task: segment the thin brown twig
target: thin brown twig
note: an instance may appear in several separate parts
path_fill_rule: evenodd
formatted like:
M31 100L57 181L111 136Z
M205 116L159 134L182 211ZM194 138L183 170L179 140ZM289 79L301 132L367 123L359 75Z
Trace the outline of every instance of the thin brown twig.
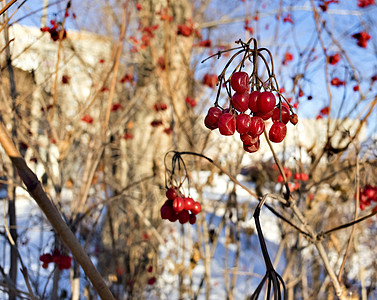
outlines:
M338 281L341 282L342 275L345 265L348 254L350 250L352 241L354 236L356 226L353 224L351 232L343 258L338 274ZM360 198L359 183L360 183L359 178L359 162L358 153L356 153L356 179L355 177L356 185L356 200L355 207L354 220L357 220L358 216L359 198Z
M12 0L6 4L0 11L0 16L6 12L10 7L11 6L16 2L18 1L16 0Z
M48 197L37 177L27 165L9 136L3 124L0 123L0 143L17 170L19 175L27 188L29 193L37 203L55 230L70 250L77 261L81 266L102 299L115 299L103 279L82 247L80 243L67 225L63 220L59 212Z

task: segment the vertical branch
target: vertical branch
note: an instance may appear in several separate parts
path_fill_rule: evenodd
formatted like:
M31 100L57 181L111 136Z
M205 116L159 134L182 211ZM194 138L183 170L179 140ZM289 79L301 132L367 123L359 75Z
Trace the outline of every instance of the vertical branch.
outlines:
M355 180L356 186L356 199L354 216L354 220L357 220L358 216L359 201L360 197L359 182L359 161L358 154L356 151L356 176ZM349 238L345 252L343 258L339 271L338 276L338 281L341 282L341 280L346 261L348 254L350 250L356 226L356 224L355 223L352 227L351 233Z
M8 192L8 211L10 234L12 239L14 243L14 247L10 247L10 269L9 274L10 278L17 287L17 266L18 262L17 255L17 231L16 208L15 202L16 200L16 188L15 184L11 184L13 185L9 185ZM17 117L17 105L16 100L17 96L16 85L14 75L14 70L12 64L10 49L8 46L5 50L6 54L6 59L10 89L10 94L12 101L12 111L14 112L12 118L12 139L17 139L16 115ZM7 10L4 14L5 24L4 33L5 43L8 44L9 42L9 26L7 20ZM16 292L12 288L9 292L9 300L16 300ZM16 179L16 170L13 165L11 177ZM8 7L4 4L4 8ZM2 2L5 4L5 1Z

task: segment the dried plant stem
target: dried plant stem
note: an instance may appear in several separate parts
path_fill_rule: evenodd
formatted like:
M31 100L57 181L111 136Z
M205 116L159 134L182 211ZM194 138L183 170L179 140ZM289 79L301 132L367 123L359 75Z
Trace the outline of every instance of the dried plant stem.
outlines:
M16 168L29 193L37 203L55 230L59 235L63 241L71 251L76 260L81 266L101 298L102 299L115 299L103 279L82 247L80 243L67 225L63 220L60 214L43 189L41 184L36 176L27 165L25 161L21 156L7 132L4 126L0 122L0 143Z
M289 198L289 203L292 210L294 214L299 220L302 224L307 232L311 235L313 244L315 245L322 260L325 268L332 282L337 295L341 300L346 299L342 288L338 280L334 270L329 262L327 254L321 242L317 237L317 235L312 227L308 223L305 217L298 208L294 202L292 198ZM271 143L269 141L265 131L265 136L269 146L273 154L274 160L278 166L280 162L276 155ZM289 194L289 189L288 192Z
M350 250L352 241L354 236L356 225L355 223L352 227L351 233L349 238L345 252L343 258L339 271L338 276L338 281L341 282L342 275L345 265L348 254ZM356 185L356 200L355 207L354 220L357 220L358 216L359 199L360 195L359 188L359 163L358 154L356 154L356 179L355 177Z
M12 0L4 6L0 11L0 15L4 14L10 7L11 6L18 0Z

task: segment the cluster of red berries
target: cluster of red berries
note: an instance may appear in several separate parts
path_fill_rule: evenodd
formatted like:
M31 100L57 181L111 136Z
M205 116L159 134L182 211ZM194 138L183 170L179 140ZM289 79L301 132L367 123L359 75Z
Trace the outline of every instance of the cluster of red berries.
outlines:
M201 204L195 201L190 197L186 197L181 194L176 188L170 187L166 192L166 197L168 198L163 205L160 210L161 216L162 219L166 219L172 222L179 221L182 225L188 222L191 224L196 224L196 215L201 212Z
M51 263L55 263L58 267L59 270L68 269L71 267L71 262L72 258L70 256L63 254L61 254L59 250L55 249L52 253L46 253L41 255L39 260L43 262L42 267L46 269L48 268L50 262Z
M51 27L46 26L39 29L43 32L49 32L52 40L55 42L55 41L59 40L60 36L60 32L63 31L62 34L61 38L62 38L63 41L67 36L66 30L64 28L64 32L62 28L62 24L55 21L56 20L52 20L50 21Z
M360 209L363 210L367 207L370 206L372 201L375 202L377 202L377 186L365 185L367 186L362 187L361 186L359 190L360 196Z
M220 134L227 136L233 135L237 131L240 135L241 140L243 143L244 150L251 153L255 152L259 149L260 143L259 137L265 131L265 121L271 118L273 122L268 135L270 142L281 143L286 135L287 131L286 124L290 121L293 125L297 124L298 119L296 114L290 114L290 108L282 103L277 105L275 95L269 91L265 91L261 92L256 90L249 93L249 75L245 72L235 72L230 79L230 86L235 92L231 98L231 107L234 109L222 109L216 106L210 108L205 118L204 123L209 130L219 129ZM244 113L250 108L250 114Z

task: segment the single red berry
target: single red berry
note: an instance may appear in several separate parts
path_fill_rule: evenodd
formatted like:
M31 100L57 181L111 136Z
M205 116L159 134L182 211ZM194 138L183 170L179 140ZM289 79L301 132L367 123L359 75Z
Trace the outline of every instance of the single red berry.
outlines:
M251 120L249 130L249 135L253 137L256 137L260 135L264 132L265 126L263 119L257 116L254 116L249 119Z
M180 212L179 211L178 218L179 222L182 224L184 224L188 222L189 220L189 212L185 210L184 210Z
M254 111L254 113L258 111L257 103L258 97L260 93L259 91L254 91L250 93L249 100L249 108L253 113Z
M204 121L206 127L211 130L218 128L218 121L222 113L221 109L217 107L210 107Z
M292 114L290 117L290 122L294 125L296 125L298 122L298 118L297 114Z
M178 220L178 213L173 211L172 215L167 219L171 222L174 222Z
M274 123L273 123L269 131L269 138L271 142L278 143L282 142L286 135L287 129L285 124L280 122L276 122Z
M189 217L189 223L191 224L195 224L196 222L196 216L194 214L190 214Z
M42 266L44 269L47 269L49 265L49 263L43 263Z
M174 211L179 212L181 212L184 208L184 199L180 197L178 197L173 200L173 206L172 206L174 210Z
M160 212L162 220L163 219L169 219L172 215L174 212L172 206L170 206L165 204L161 207Z
M236 117L236 130L241 134L246 134L249 132L249 128L251 123L251 118L249 115L242 113Z
M193 213L195 215L196 215L201 212L201 205L200 203L195 201L193 206L191 210L190 209L191 213Z
M288 108L282 105L281 108L281 121L285 124L287 124L289 122L290 118L290 113ZM277 106L276 108L274 108L272 116L272 120L273 122L277 122L280 121L280 110Z
M218 127L221 134L224 135L229 136L234 134L236 126L236 120L234 116L230 113L225 113L221 115L218 121Z
M284 180L282 175L280 173L277 178L277 182L280 182L278 183L283 182L283 180Z
M250 153L254 153L254 152L258 151L258 150L260 146L260 142L258 138L258 141L255 143L250 145L246 145L244 142L243 146L244 150Z
M233 94L232 99L232 105L236 110L240 112L244 112L248 109L249 101L249 94L248 92L245 92L241 93L237 93Z
M170 200L174 200L177 196L178 198L178 195L176 189L175 189L171 187L172 188L169 188L166 192L166 197Z
M295 173L294 175L294 179L297 180L301 180L301 174L299 173Z
M270 111L266 113L258 112L254 113L254 116L258 116L264 120L267 120L272 117L273 113L273 110Z
M300 175L301 181L307 181L309 179L309 175L306 173L301 173Z
M147 282L149 284L147 285L151 285L155 284L156 280L157 281L156 277L151 277L153 278L149 278Z
M249 84L248 86L249 77L247 73L245 72L235 72L235 73L231 75L230 82L230 84L233 90L239 93L242 93L249 90Z
M265 92L260 93L258 97L257 104L258 112L265 113L269 112L273 110L276 104L276 99L273 93L268 91L263 91Z
M184 197L184 210L191 210L191 208L192 208L194 204L194 200L190 197L186 197L185 199Z
M243 143L243 144L247 145L251 145L257 143L259 139L259 136L253 137L251 135L247 134L242 134L241 133L240 138Z

